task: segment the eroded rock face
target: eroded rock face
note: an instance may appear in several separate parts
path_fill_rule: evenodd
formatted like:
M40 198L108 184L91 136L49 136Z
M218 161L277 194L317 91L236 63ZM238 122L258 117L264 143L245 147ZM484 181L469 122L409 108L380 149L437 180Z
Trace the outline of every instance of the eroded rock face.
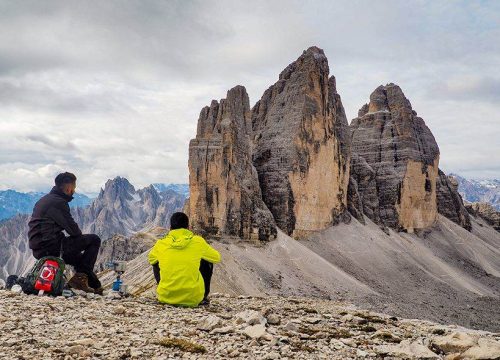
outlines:
M433 135L423 121L412 108L409 101L397 85L390 84L378 87L370 96L370 103L363 106L351 124L352 136L352 151L362 157L375 174L375 186L378 199L378 210L380 218L377 218L376 209L366 215L376 222L401 230L412 232L416 229L427 228L433 224L437 215L436 188L436 180L438 176L439 150Z
M249 98L244 87L238 86L228 91L227 97L219 102L213 100L210 106L202 109L198 122L197 137L190 142L189 151L190 193L189 207L191 224L195 230L207 235L215 236L228 235L248 239L268 240L276 237L276 227L272 216L262 199L256 171L252 164L251 149L249 138L250 118Z
M329 78L328 61L322 50L312 46L281 73L278 81L268 89L253 108L251 122L253 134L254 150L253 162L257 170L264 201L272 213L279 228L288 234L299 238L311 231L323 229L331 225L336 217L345 211L349 176L349 148L347 132L347 121L340 98L336 91L334 77Z
M463 201L458 191L458 183L454 177L448 176L439 169L439 175L437 179L437 200L438 212L461 226L470 231L471 227L470 217L463 203Z
M466 207L467 211L476 217L479 216L482 218L496 230L500 232L500 212L495 209L491 204L478 202L479 203L475 203L467 204Z
M84 233L94 233L98 235L104 240L116 234L129 236L138 231L148 230L157 226L169 227L170 216L175 212L181 210L185 199L183 195L171 190L159 192L151 185L145 188L136 190L126 178L118 177L107 181L97 198L87 208L78 208L71 210L75 219Z

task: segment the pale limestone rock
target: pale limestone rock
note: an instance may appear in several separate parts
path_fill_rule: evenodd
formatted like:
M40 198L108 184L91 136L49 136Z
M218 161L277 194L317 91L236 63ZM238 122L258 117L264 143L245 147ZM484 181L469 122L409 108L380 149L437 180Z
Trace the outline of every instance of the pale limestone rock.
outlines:
M203 235L218 237L223 235L262 241L274 239L276 235L275 223L269 210L263 202L256 171L253 165L249 135L250 108L248 96L244 87L238 86L228 91L227 97L219 102L213 101L210 107L205 107L200 113L197 136L189 144L190 198L189 206L191 226Z
M469 334L462 332L454 332L450 334L445 336L439 336L432 339L432 345L443 352L446 353L462 352L473 346L477 344L478 336Z
M488 339L478 339L478 344L471 347L461 354L459 358L466 359L480 360L493 359L500 359L500 342Z
M267 321L260 313L254 310L245 310L235 315L236 321L239 324L245 323L249 325L253 325L260 324L264 325L268 322Z
M480 202L472 203L466 205L467 211L476 217L478 216L483 219L496 230L500 232L500 211L497 211L491 204Z
M252 124L254 144L254 164L258 172L264 201L271 211L279 228L288 234L297 237L302 237L313 231L321 230L333 224L336 217L345 211L347 202L347 189L349 177L349 148L347 132L347 121L341 101L336 89L334 77L329 78L328 62L323 51L316 47L311 47L281 73L278 81L268 89L252 109Z
M418 341L404 340L402 342L396 345L385 345L377 346L375 349L377 353L385 355L393 356L406 359L439 359L440 357Z
M260 324L256 324L258 325L254 325L246 327L243 331L243 333L247 336L252 339L259 339L265 337L266 333L266 329L264 325Z
M209 315L203 319L198 323L197 328L198 329L205 331L211 331L222 326L222 320L218 317L214 315Z

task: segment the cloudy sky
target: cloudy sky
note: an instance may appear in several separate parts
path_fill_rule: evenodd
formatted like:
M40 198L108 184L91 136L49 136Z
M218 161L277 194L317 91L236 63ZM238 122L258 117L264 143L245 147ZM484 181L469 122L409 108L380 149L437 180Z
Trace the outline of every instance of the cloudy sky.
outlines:
M14 188L21 191L44 190L51 185L54 175L63 170L75 172L79 178L79 191L95 193L109 177L126 176L137 188L156 182L187 182L188 141L194 136L199 110L213 99L223 98L228 89L238 84L246 86L253 104L278 77L278 73L312 44L325 50L349 119L353 118L378 85L393 82L401 86L414 108L432 130L441 149L441 167L447 172L457 172L471 178L500 178L500 1L268 1L18 1L0 0L0 189Z

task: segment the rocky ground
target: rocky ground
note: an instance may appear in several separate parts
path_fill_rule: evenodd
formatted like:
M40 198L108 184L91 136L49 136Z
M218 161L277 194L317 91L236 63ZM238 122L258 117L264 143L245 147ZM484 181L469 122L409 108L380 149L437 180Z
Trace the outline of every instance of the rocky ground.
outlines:
M213 294L210 306L191 309L164 306L147 297L117 299L110 296L101 297L96 295L77 296L70 299L30 296L0 289L0 359L67 359L88 358L103 359L234 358L257 359L355 359L363 358L452 359L500 359L500 334L468 329L455 326L445 326L421 320L408 320L356 309L354 306L344 303L297 298L269 297L264 298Z

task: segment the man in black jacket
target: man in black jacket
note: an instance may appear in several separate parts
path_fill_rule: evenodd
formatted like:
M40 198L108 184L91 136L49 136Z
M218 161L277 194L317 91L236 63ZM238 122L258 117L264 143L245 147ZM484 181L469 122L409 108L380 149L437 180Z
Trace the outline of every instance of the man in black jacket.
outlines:
M29 246L35 258L39 259L45 256L61 256L67 264L74 266L76 273L68 283L70 287L87 292L92 292L103 295L101 284L93 270L97 257L101 242L100 238L94 234L83 234L71 215L68 203L72 200L76 187L76 175L66 172L58 175L55 179L55 184L50 193L44 196L35 204L29 226ZM64 236L63 230L70 236Z

